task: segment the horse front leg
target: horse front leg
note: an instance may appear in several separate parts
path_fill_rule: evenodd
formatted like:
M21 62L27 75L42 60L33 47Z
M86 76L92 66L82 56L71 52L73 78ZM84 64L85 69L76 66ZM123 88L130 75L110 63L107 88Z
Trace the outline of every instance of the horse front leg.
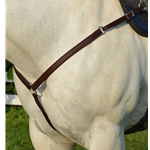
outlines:
M49 135L45 132L42 131L35 122L36 122L35 119L30 119L29 125L30 133L31 140L33 145L35 149L36 150L74 150L76 145L75 143L64 137L61 137L63 136L56 134L58 135L51 133L53 134Z
M116 125L112 123L108 122L102 122L104 123L97 124L91 131L89 138L89 146L88 150L125 150L124 137L124 130L123 126Z

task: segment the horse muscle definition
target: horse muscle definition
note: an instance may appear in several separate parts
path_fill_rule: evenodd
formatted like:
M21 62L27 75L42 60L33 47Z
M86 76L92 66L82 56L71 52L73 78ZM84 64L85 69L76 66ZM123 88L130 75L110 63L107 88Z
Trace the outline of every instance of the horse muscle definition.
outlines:
M30 92L18 78L14 72L14 79L18 95L23 106L30 117L30 134L33 145L36 150L73 150L77 143L89 150L125 150L124 139L124 131L136 124L144 115L146 111L148 95L147 88L148 81L147 72L147 38L139 35L125 22L112 29L111 29L104 35L99 38L69 59L61 66L41 85L37 91L39 100L46 112L57 132L49 126L40 110L36 104ZM124 14L119 1L101 0L88 1L82 0L75 0L71 2L68 0L43 0L45 1L38 0L34 1L30 0L7 0L7 34L6 58L11 61L26 79L32 83L51 65L66 52L93 32L98 26L107 24Z

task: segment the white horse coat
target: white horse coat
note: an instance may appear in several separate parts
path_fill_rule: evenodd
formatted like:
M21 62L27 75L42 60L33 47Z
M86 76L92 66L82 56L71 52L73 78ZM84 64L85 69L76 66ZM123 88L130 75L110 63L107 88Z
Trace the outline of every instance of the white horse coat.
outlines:
M30 133L34 148L37 150L73 150L76 142L89 150L124 150L124 131L134 125L144 116L147 106L147 38L140 36L132 30L127 23L123 23L99 38L72 57L56 70L42 85L38 90L39 98L53 125L62 135L53 130L48 124L36 104L31 94L22 83L14 73L14 75L17 92L23 106L30 117ZM96 0L92 1L78 0L71 1L67 0L63 1L49 0L38 0L34 1L30 0L7 0L7 51L6 55L8 60L15 64L19 71L32 83L52 64L66 52L94 31L100 25L105 25L124 14L118 0Z

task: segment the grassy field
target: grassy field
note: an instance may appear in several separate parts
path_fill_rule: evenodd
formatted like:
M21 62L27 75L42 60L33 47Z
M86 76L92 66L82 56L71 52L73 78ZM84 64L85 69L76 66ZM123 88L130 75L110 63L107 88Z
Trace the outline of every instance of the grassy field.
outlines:
M34 150L29 136L28 123L29 117L21 106L15 108L14 106L6 106L6 150ZM134 134L125 136L126 148L126 150L148 150L148 132L146 131L142 132L141 132ZM78 145L77 145L76 150L86 150Z

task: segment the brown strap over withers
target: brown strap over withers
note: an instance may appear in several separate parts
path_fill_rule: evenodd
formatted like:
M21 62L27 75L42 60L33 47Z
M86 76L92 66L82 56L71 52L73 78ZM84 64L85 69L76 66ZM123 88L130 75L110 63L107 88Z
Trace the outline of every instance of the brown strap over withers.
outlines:
M14 69L16 73L19 78L28 89L29 89L33 96L36 103L42 112L49 125L55 130L58 132L54 127L51 122L46 113L44 109L40 103L38 99L38 95L37 95L36 91L38 88L53 72L67 60L72 56L82 49L83 48L91 43L100 36L104 34L107 30L118 25L124 21L129 20L135 15L141 11L144 10L141 6L140 4L137 8L129 12L120 18L114 21L103 27L100 26L99 28L85 39L78 44L74 47L71 49L61 57L45 71L36 81L32 84L24 78L22 74L17 70L15 66L14 65Z

